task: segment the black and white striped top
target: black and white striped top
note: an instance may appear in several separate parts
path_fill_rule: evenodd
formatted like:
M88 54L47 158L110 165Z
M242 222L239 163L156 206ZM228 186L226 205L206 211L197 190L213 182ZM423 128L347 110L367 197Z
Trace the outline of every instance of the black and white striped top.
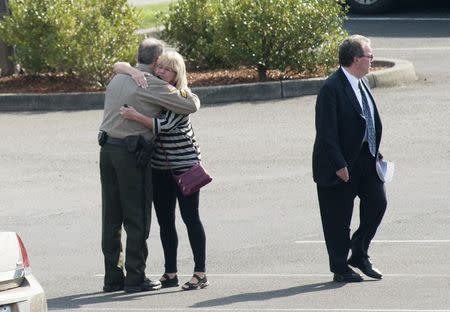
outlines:
M197 163L201 159L199 147L196 141L192 126L190 120L189 115L184 115L176 114L171 111L163 111L158 117L153 119L153 131L156 137L155 144L155 149L151 160L152 168L159 169L173 169L179 172L185 171ZM167 154L169 165L167 163L165 153Z

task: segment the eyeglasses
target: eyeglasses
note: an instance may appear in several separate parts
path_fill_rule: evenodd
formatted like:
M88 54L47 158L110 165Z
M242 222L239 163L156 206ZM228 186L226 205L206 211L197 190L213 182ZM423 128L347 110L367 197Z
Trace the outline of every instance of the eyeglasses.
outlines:
M372 54L368 55L362 55L358 57L365 57L369 59L370 59L371 62L374 58L374 55Z
M162 70L176 74L177 72L174 70L172 68L161 65L157 65L156 67L161 70Z

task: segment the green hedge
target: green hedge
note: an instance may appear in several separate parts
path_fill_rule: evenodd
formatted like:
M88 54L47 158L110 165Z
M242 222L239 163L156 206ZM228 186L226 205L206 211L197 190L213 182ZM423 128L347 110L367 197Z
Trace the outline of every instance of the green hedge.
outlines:
M248 66L257 68L261 80L265 80L267 69L290 70L314 74L328 72L337 65L337 57L338 45L347 34L343 27L346 10L336 0L181 0L169 7L169 12L164 17L165 30L162 35L164 39L177 46L182 54L198 68L207 67Z
M134 61L139 39L134 33L137 28L138 15L136 11L128 5L126 0L9 0L11 15L4 18L0 23L0 36L4 42L15 47L15 61L29 74L53 72L62 72L80 77L90 81L105 85L111 73L112 64L119 60L125 60Z
M218 31L216 25L219 17L222 1L220 0L180 0L171 4L168 11L161 16L164 25L164 29L161 36L164 40L175 46L179 51L187 60L188 64L196 68L215 68L226 67L229 65L223 57L216 52L217 46L214 44L216 39Z

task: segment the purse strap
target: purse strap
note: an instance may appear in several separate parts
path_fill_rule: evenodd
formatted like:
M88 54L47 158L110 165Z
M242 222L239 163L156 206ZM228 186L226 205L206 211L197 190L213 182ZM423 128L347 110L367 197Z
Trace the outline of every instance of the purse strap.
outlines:
M176 175L175 175L168 159L167 153L163 146L161 142L161 140L159 140L159 144L164 153L166 163L170 170L173 177L176 177ZM191 124L191 129L193 134L192 137L187 134L188 133L182 133L184 134L188 137L190 141L196 152L198 159L199 155L198 149L195 145L192 138L195 136L194 130L193 129ZM200 162L200 160L197 161ZM156 137L155 140L156 142Z
M160 140L159 143L159 144L164 153L165 157L165 159L166 163L169 168L169 170L170 170L173 177L175 177L175 175L171 166L170 165L169 160L168 162L168 157L165 149L164 149L162 144Z

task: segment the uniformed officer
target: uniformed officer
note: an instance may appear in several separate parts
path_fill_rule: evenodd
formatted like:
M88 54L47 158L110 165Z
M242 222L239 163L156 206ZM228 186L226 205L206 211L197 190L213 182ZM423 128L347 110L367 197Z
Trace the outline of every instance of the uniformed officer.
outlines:
M101 146L100 153L100 171L102 190L102 249L104 256L105 273L103 291L108 292L123 290L127 292L136 292L153 290L161 288L160 281L152 281L146 278L145 271L148 252L146 240L149 234L150 225L152 192L150 166L139 164L136 154L143 140L148 144L152 137L152 132L147 128L139 123L122 118L120 114L120 107L128 103L132 103L134 107L147 116L155 116L163 109L170 110L180 114L190 114L198 110L200 103L197 95L182 93L162 80L152 75L157 60L163 50L163 42L150 38L144 40L139 47L137 68L146 73L148 87L144 88L139 87L129 75L118 74L111 80L106 89L103 121L100 127L99 142ZM121 237L122 225L127 235L124 261ZM124 263L126 274L124 274Z

